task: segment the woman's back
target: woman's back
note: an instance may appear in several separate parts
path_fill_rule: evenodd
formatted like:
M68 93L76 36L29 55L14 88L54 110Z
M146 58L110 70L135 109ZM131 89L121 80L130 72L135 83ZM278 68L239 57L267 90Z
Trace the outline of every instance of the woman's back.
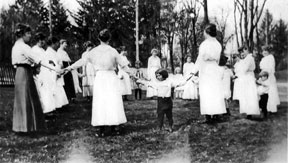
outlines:
M110 46L108 45L103 45L105 44L101 45L100 45L91 50L87 56L89 61L93 64L95 69L98 70L114 70L120 60L120 56L116 50Z

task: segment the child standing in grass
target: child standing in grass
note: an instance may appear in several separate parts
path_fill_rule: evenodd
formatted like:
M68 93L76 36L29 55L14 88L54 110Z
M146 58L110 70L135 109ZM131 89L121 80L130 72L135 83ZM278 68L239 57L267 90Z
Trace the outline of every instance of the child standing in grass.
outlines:
M268 97L269 89L269 80L266 80L270 77L269 76L268 72L264 71L263 71L259 74L259 78L256 82L258 86L257 85L257 90L259 98L259 106L261 109L264 115L264 118L267 118L268 113L267 110L267 106L269 95Z
M140 80L137 80L137 83L139 83L147 85L147 87L151 87L156 90L157 90L157 118L159 130L163 130L163 124L165 114L168 120L169 126L169 127L168 131L171 132L173 131L173 117L172 112L173 104L171 96L171 88L174 87L178 87L180 84L180 82L177 86L172 80L168 79L168 71L164 69L158 69L155 73L157 81L156 82L152 82ZM181 84L182 86L185 83Z

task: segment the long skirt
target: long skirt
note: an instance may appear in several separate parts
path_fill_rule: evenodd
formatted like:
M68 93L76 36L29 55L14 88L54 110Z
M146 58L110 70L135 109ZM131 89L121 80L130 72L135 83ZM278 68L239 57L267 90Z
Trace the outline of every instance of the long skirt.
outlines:
M93 96L93 86L95 75L95 73L94 68L92 64L88 62L85 68L86 72L86 76L83 77L82 80L83 93L83 97L92 96Z
M73 77L71 72L68 72L68 73L64 75L64 89L68 99L76 98L75 90L74 86ZM68 62L64 62L63 60L63 64L64 68L68 67L69 65L69 63Z
M244 75L242 75L238 78L239 82L239 87L240 87L242 92L239 95L239 101L240 109L239 107L240 113L245 113L248 115L259 115L260 113L258 98L256 82L253 71Z
M199 73L199 85L200 105L200 109L201 115L214 115L226 113L226 109L225 105L224 96L222 85L222 80L221 76L222 76L220 68L216 63L212 62L206 62L204 68Z
M45 129L46 127L45 121L40 101L39 96L37 92L33 77L31 65L22 64L20 65L16 65L18 66L16 71L15 80L15 93L13 113L13 125L12 130L16 132L29 132L41 130Z
M184 90L182 98L185 99L198 99L198 85L194 83L191 81L187 82L184 86Z
M96 75L93 88L94 90L93 94L92 111L92 120L91 122L92 126L98 126L109 125L107 126L113 125L117 125L122 124L127 122L122 99L122 93L120 87L119 89L120 81L120 80L114 71L97 71Z
M277 85L276 79L274 74L270 74L268 79L270 80L269 91L268 93L269 95L267 106L267 111L272 112L277 112L277 105L280 105L280 101Z
M239 78L238 78L234 80L233 93L233 100L239 100L239 98L241 95L240 96L241 92L242 92L244 91L240 89L242 89L240 85L239 84Z

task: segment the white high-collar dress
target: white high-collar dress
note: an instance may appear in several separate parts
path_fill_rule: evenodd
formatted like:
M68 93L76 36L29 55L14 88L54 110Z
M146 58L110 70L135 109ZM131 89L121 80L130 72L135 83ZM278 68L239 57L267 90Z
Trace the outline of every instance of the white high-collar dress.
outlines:
M223 72L218 64L220 57L222 49L221 45L215 38L211 37L202 42L199 48L199 53L194 67L192 71L194 74L199 71L199 84L200 106L200 111L202 115L213 115L226 113L226 109L225 105L224 96L222 85L222 80Z
M268 79L270 84L269 85L268 100L267 107L267 111L273 112L277 112L277 105L281 104L280 103L279 92L278 94L277 84L275 76L275 60L273 55L271 54L262 58L260 62L260 67L261 71L265 71L268 72L269 76Z

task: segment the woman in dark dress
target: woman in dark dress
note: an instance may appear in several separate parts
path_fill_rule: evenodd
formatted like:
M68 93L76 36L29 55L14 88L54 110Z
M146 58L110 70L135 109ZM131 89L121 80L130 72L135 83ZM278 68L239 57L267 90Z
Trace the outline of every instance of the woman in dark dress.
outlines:
M75 89L74 86L73 77L71 72L68 72L68 73L64 75L64 86L65 92L69 101L73 101L76 97ZM57 54L59 58L60 66L61 64L63 68L70 66L70 64L71 60L69 56L65 50L65 49L67 46L67 41L63 39L61 39L60 42L60 46L58 50L57 49Z
M22 24L18 24L15 33L17 39L12 49L12 64L16 67L15 84L15 92L13 114L13 125L12 130L16 132L23 133L29 133L45 129L46 127L43 113L39 97L36 88L33 77L33 66L36 64L40 64L40 61L32 54L32 50L30 46L26 44L31 38L31 28L28 26Z

